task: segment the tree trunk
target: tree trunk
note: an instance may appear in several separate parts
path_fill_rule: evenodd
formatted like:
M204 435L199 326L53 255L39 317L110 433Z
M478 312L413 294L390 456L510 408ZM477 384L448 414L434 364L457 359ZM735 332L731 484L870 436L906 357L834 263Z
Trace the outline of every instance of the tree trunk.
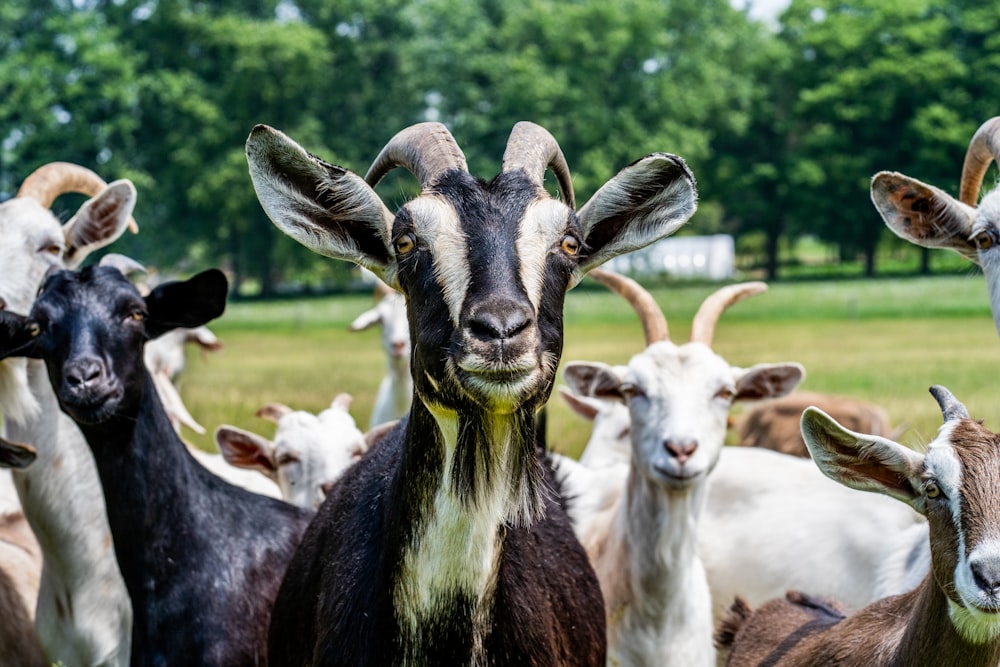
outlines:
M765 248L766 258L766 279L769 281L777 280L779 268L779 259L780 231L776 229L768 229L766 236L766 244Z
M931 256L930 249L925 247L920 247L920 261L919 274L925 276L931 275L930 256Z

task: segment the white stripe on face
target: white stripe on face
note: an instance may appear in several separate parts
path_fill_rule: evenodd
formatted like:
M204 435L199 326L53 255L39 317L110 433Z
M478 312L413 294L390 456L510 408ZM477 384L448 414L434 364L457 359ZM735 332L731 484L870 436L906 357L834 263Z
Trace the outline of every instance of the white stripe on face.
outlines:
M569 210L564 203L551 199L541 199L533 202L528 206L520 223L516 243L516 249L520 262L522 283L535 312L538 311L549 252L560 240L565 230Z
M455 329L460 327L461 310L471 278L468 256L467 238L461 226L457 212L446 198L426 194L405 205L411 216L418 241L422 241L431 252L436 280L441 289Z
M960 508L959 492L962 482L962 464L951 443L952 433L954 422L949 422L942 425L936 438L929 446L924 463L927 473L934 477L938 484L949 500L953 523L958 531L960 525ZM963 539L960 532L958 538Z

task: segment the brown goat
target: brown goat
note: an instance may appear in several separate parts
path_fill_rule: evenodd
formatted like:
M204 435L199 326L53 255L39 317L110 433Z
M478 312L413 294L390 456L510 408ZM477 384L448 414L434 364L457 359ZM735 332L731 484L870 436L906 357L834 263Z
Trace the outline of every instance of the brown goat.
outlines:
M877 667L903 665L951 665L995 667L1000 661L1000 510L996 489L1000 484L1000 437L969 417L966 408L941 386L930 388L942 409L944 424L924 455L885 438L848 431L820 410L809 407L802 416L802 431L814 460L824 473L848 487L883 493L901 500L928 518L932 569L920 586L911 592L878 600L850 616L834 603L795 592L762 605L755 613L739 597L715 635L720 649L729 649L728 666L768 664L777 667L827 665Z
M810 454L801 435L800 422L803 411L810 406L817 406L845 427L853 431L891 438L892 431L887 413L880 406L851 397L803 391L798 391L786 396L761 403L745 413L736 420L737 444L741 446L762 447L788 454L808 458Z

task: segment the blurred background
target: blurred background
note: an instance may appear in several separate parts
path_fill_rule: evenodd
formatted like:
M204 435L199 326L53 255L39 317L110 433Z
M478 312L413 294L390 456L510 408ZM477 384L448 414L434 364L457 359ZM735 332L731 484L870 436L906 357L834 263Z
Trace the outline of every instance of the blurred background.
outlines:
M972 265L949 253L929 253L892 238L869 201L868 183L877 170L900 171L955 193L966 142L980 123L1000 110L1000 2L925 0L579 0L573 1L519 0L4 0L0 5L0 199L10 197L33 168L52 160L69 160L91 167L108 180L126 177L137 183L139 233L112 246L163 272L185 273L209 265L223 266L234 281L236 298L333 293L358 286L358 275L349 265L316 256L280 234L265 217L252 191L243 151L245 138L256 122L280 128L316 155L361 173L394 132L417 121L446 122L467 155L472 172L488 178L497 172L506 135L517 120L530 119L550 129L565 151L581 203L621 167L652 151L676 152L687 160L699 180L700 208L681 236L724 236L736 274L775 279L970 272ZM635 270L690 278L701 250L661 253ZM398 173L379 188L391 208L412 193L413 181ZM80 202L68 201L64 205L67 216Z

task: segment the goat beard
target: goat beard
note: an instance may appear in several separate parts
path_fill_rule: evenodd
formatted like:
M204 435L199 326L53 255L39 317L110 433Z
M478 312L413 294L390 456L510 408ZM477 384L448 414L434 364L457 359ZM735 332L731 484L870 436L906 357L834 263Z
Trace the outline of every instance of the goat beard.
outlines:
M0 406L4 419L19 424L23 424L38 417L41 412L41 407L30 388L27 373L29 360L22 358L15 359L7 359L0 361Z

